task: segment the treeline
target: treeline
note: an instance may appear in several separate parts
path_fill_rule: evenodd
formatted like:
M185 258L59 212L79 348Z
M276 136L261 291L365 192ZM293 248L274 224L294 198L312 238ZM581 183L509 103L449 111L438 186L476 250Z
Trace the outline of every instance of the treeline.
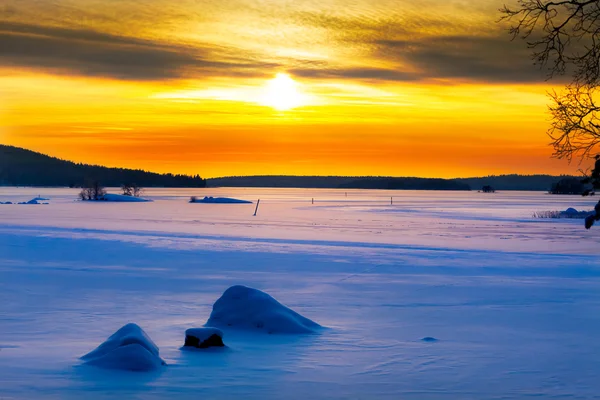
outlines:
M498 191L508 190L525 191L548 191L563 178L574 178L569 176L535 175L525 175L512 174L508 175L501 175L482 177L465 178L457 179L457 181L467 184L473 188L479 190L485 186L489 186Z
M506 175L453 179L418 178L406 177L361 177L327 176L281 176L277 175L269 176L238 176L208 179L208 186L215 187L263 187L286 188L340 188L373 189L444 190L480 190L487 185L494 190L548 191L558 182L567 176L535 175Z
M315 176L266 176L238 176L208 179L208 186L213 187L261 187L284 188L306 188L361 189L436 190L470 190L470 185L453 180L434 178L390 177Z
M340 188L351 189L377 189L400 190L445 190L468 191L472 188L467 184L455 180L451 180L435 178L424 178L403 177L399 178L375 178L359 179L339 185Z
M275 175L266 175L262 176L237 176L207 179L207 184L211 187L262 187L285 188L338 188L343 184L351 182L359 177L323 176L297 176Z
M28 150L12 146L0 145L0 185L23 186L59 186L80 187L91 181L100 182L103 186L112 187L133 183L143 187L205 187L207 182L198 175L194 176L169 174L161 174L138 170L119 168L112 168L71 162L52 157Z

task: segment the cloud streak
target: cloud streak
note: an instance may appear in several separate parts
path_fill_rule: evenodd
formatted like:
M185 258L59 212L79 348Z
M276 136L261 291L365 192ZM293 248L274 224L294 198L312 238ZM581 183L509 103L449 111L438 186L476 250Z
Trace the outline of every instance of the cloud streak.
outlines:
M373 44L374 48L373 52L374 56L380 59L393 60L409 66L418 71L421 78L426 79L438 78L449 79L455 78L478 81L503 82L538 82L543 81L543 73L533 65L527 49L519 43L514 43L504 36L479 37L475 36L453 35L455 36L439 36L413 40L376 40Z
M179 78L190 76L256 76L264 75L264 69L277 67L272 63L255 61L251 58L225 56L222 61L211 47L190 47L156 42L135 38L120 36L83 29L71 29L5 22L0 22L0 64L4 65L25 67L92 76L101 76L127 80L157 80Z

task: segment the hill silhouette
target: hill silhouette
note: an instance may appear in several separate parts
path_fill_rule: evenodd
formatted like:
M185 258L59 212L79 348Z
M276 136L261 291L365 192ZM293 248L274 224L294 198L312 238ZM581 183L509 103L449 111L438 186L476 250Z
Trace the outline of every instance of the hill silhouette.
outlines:
M103 186L119 186L123 184L133 183L145 187L205 187L207 182L198 175L194 176L167 174L161 174L139 170L120 168L110 168L101 166L70 162L25 149L0 144L0 185L25 186L65 186L78 187L84 185L86 181L93 180L100 182Z

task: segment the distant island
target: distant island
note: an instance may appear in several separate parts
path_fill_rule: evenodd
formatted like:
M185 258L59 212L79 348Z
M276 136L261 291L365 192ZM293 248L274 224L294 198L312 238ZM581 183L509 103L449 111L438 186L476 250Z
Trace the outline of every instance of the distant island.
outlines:
M7 186L48 186L81 187L91 180L100 182L104 186L110 186L115 187L130 183L145 187L205 187L207 182L198 175L194 176L167 174L161 174L139 170L120 168L110 168L101 166L84 164L63 160L25 149L0 144L0 185Z
M493 187L494 191L512 190L535 191L549 191L559 181L567 176L535 175L504 175L453 179L377 176L287 176L283 175L237 176L207 179L203 179L199 176L166 174L161 174L135 169L115 168L77 163L60 159L29 150L0 144L0 186L47 186L80 187L90 180L98 181L104 186L120 186L127 183L134 183L139 186L149 187L242 187L305 188L354 189L425 190L451 190L456 191L481 190L485 187Z

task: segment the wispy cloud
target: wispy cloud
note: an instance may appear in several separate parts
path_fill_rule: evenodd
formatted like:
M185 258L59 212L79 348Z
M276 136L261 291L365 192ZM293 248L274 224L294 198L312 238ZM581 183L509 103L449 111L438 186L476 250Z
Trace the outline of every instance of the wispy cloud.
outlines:
M277 67L272 63L264 63L250 58L226 56L227 58L220 57L215 50L208 47L175 45L124 36L120 36L84 29L71 29L5 22L0 22L0 64L5 65L20 66L59 72L133 80L152 80L178 78L189 76L264 76L264 69Z
M289 69L289 72L299 77L321 79L352 79L363 80L386 81L415 81L420 78L418 74L401 70L367 67L357 67L339 68L323 66L322 68L297 68Z
M409 66L418 71L421 78L459 78L477 81L500 82L539 82L543 80L543 73L533 65L526 47L518 43L511 43L506 36L473 36L456 35L452 36L437 36L412 40L380 40L374 41L373 53L375 57L382 59L393 60Z

